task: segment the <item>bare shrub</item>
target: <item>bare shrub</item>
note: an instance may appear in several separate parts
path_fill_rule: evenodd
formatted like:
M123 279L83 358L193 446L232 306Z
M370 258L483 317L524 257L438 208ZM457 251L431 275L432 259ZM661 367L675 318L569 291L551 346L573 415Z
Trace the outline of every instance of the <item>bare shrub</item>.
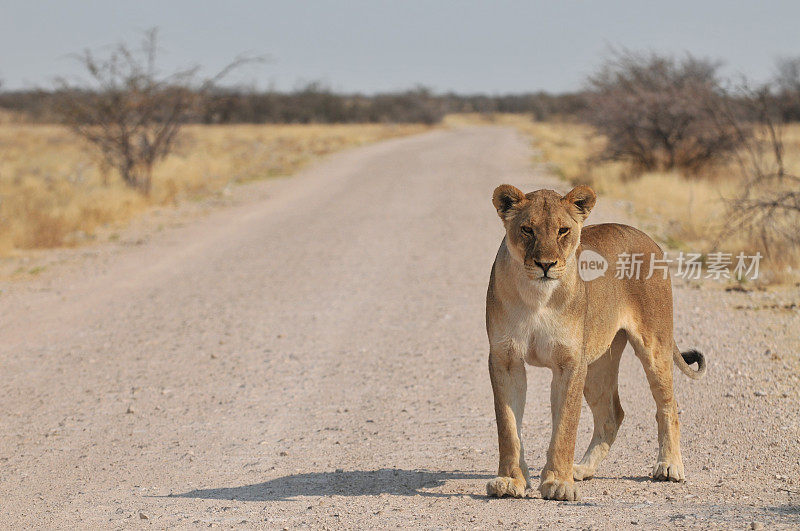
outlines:
M728 155L737 148L741 139L735 130L716 127L709 105L723 97L718 80L719 63L687 55L681 59L653 54L644 55L625 51L614 53L589 81L587 119L594 127L608 138L607 146L602 155L605 159L628 161L639 171L680 169L688 173L694 173Z
M796 102L791 101L787 92L781 90L780 78L776 78L772 84L753 89L744 83L737 89L736 94L726 99L725 103L715 108L715 115L720 129L734 129L740 137L742 148L736 154L742 184L740 194L729 199L725 228L722 233L722 238L745 237L766 253L767 257L779 261L791 261L800 241L800 175L795 173L796 168L787 167L784 157L785 152L784 135L787 115L785 111L785 104L800 106L800 90L795 93ZM776 89L783 98L775 96Z
M729 224L728 233L744 233L763 250L769 258L775 258L787 251L787 244L792 246L795 253L800 242L800 234L797 229L800 225L800 177L793 175L786 175L780 180L773 173L764 175L753 175L743 188L741 195L731 200L728 215Z
M774 100L780 119L785 122L795 122L800 121L800 57L786 57L780 58L776 61L776 69L773 80L773 89L770 95Z
M150 194L154 164L169 154L174 147L180 128L196 110L203 94L230 71L246 62L256 60L241 58L234 61L213 77L201 78L197 66L162 75L157 67L157 29L147 31L138 51L123 43L118 44L107 57L97 57L88 50L77 57L90 76L89 84L76 85L64 80L59 80L61 96L58 100L58 110L63 122L97 148L105 163L117 170L126 184L146 195Z

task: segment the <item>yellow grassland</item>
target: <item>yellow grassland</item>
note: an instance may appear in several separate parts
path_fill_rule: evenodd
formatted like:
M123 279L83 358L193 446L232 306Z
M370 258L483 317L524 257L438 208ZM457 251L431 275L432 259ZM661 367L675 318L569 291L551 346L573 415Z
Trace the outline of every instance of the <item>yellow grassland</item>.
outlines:
M171 204L183 199L199 198L220 192L231 184L292 173L320 156L343 149L383 139L422 132L429 128L423 125L362 124L316 125L192 125L183 128L178 148L155 168L151 197L146 198L126 186L112 169L105 166L93 148L65 128L57 125L25 124L6 117L0 123L0 256L19 250L74 245L101 227L120 225L153 206Z

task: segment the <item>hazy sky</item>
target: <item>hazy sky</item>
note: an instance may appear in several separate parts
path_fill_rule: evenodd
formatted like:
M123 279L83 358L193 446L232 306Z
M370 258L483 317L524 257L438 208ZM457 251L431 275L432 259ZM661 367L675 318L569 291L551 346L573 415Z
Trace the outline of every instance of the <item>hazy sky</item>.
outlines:
M320 80L335 90L369 92L398 90L422 84L439 91L503 93L539 90L561 91L578 89L610 46L677 53L686 52L725 60L727 73L742 73L760 81L768 76L777 56L800 55L800 1L679 0L659 1L415 1L246 1L130 0L123 2L108 0L80 1L0 0L0 76L5 88L50 87L53 77L80 72L67 55L85 48L97 49L121 40L136 41L144 28L160 27L163 67L202 65L211 73L241 52L271 54L273 61L240 71L231 81L255 83L260 88L292 89L305 82Z

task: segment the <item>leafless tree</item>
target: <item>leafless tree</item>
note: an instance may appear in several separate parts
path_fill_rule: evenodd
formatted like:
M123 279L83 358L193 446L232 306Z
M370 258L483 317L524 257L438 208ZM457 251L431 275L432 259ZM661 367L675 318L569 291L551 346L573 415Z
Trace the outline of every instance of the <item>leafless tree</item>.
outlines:
M796 93L800 92L800 57L783 57L776 60L776 70L774 80L777 90L782 92L784 91Z
M772 96L775 100L781 119L786 122L795 121L800 121L800 57L783 57L776 60L776 67L773 80L773 85Z
M721 97L717 73L719 63L687 55L679 60L672 57L623 51L614 52L595 75L589 78L587 120L609 139L603 158L630 161L637 170L649 170L679 168L688 172L695 172L725 156L737 148L738 137L733 130L714 127L708 108L708 103Z
M800 177L787 169L784 160L785 150L783 140L785 117L781 105L786 102L775 97L775 87L781 87L777 78L772 84L752 89L744 82L712 109L718 128L735 131L740 138L741 147L734 156L739 168L742 185L740 193L728 200L728 212L720 239L745 235L756 241L769 257L775 257L788 243L794 246L800 244ZM800 90L796 94L798 100L794 105L800 105Z
M201 78L199 67L195 66L163 75L157 67L158 48L157 29L146 31L139 49L134 49L123 43L117 44L106 57L98 57L88 49L76 57L90 76L90 82L77 84L62 79L57 82L62 96L58 99L59 113L66 124L98 149L105 163L116 169L126 184L146 195L150 194L154 165L169 154L174 147L180 129L193 113L204 94L231 71L247 62L258 61L262 58L237 58L214 76Z

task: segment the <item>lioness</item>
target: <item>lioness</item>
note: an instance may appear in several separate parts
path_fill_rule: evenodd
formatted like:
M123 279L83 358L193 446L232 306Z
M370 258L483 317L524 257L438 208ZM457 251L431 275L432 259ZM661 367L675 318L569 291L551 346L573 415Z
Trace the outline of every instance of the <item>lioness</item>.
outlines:
M573 481L591 478L613 442L624 416L618 394L617 382L620 357L628 341L643 365L656 404L659 450L652 477L658 480L683 481L684 472L679 445L679 422L673 390L672 363L693 380L705 374L705 357L695 350L681 354L674 342L671 283L666 270L657 270L649 277L651 258L663 259L662 251L652 239L633 227L618 224L582 225L596 202L596 194L587 186L577 186L564 197L549 189L525 194L511 185L501 185L493 193L493 203L507 231L493 265L487 295L486 321L490 345L489 370L493 392L499 441L499 473L487 486L488 495L521 497L531 482L520 436L526 394L525 362L552 370L551 397L553 430L539 489L544 499L575 500L580 496ZM585 249L599 253L613 268L619 255L627 253L641 259L640 275L616 275L614 270L587 282L579 276L578 257ZM593 438L581 461L573 466L576 434L581 409L581 391L590 405L594 421ZM696 372L688 365L697 362Z

